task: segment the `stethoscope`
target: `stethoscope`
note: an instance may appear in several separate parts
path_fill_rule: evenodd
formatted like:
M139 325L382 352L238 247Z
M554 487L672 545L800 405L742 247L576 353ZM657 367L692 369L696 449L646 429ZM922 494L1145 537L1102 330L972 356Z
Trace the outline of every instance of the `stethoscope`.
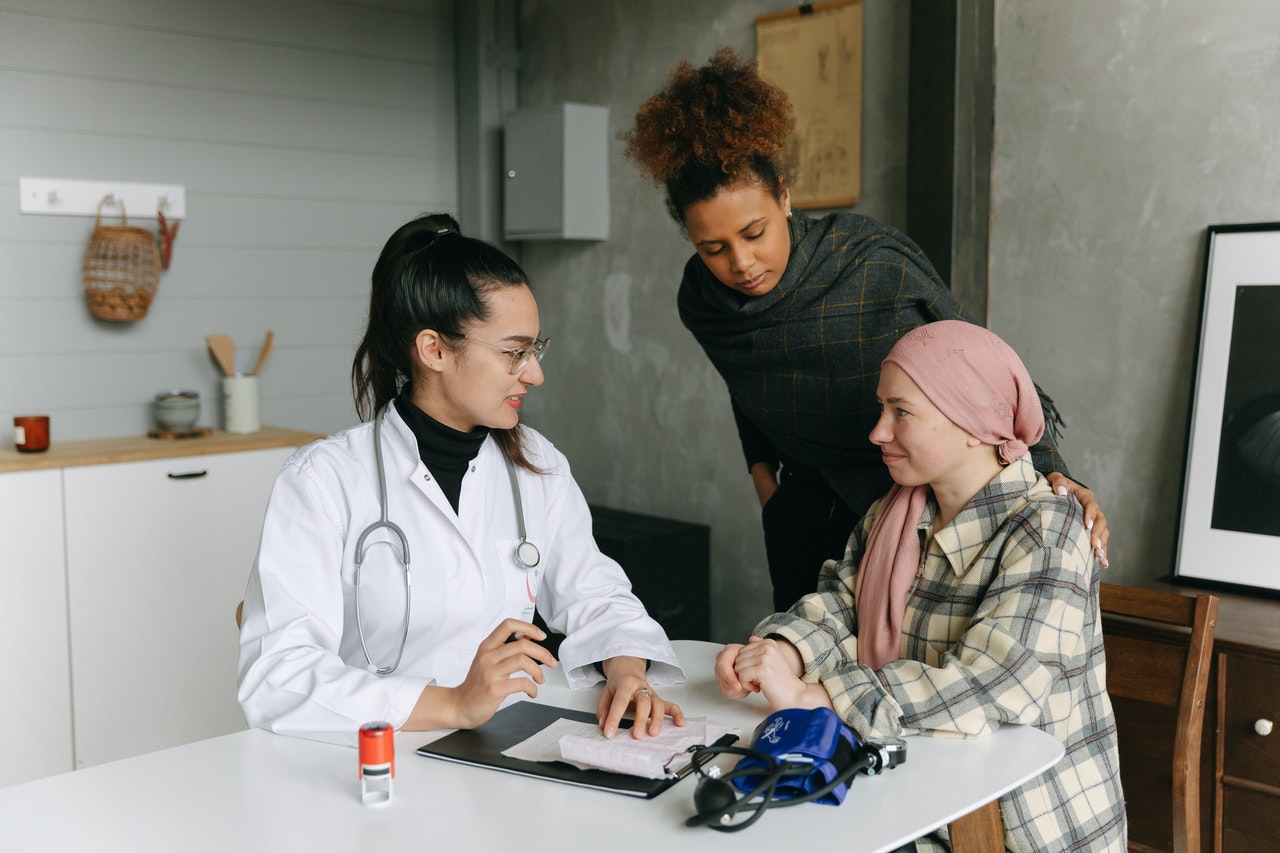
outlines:
M373 436L379 495L380 519L364 528L357 541L354 562L354 604L356 625L362 649L370 671L380 675L390 674L398 668L407 642L411 608L410 592L411 586L410 556L407 538L400 527L388 519L387 504L387 486L382 452L381 429L386 410L384 405L375 418ZM365 554L365 541L369 535L380 529L388 529L399 542L399 555L404 575L405 602L402 633L397 654L389 667L378 667L371 659L363 632L360 611L360 573ZM520 541L514 550L513 561L518 567L528 570L536 567L540 561L540 553L537 547L527 539L521 494L514 464L504 452L503 457L508 470L515 505ZM383 543L394 546L392 540L380 540L371 544Z

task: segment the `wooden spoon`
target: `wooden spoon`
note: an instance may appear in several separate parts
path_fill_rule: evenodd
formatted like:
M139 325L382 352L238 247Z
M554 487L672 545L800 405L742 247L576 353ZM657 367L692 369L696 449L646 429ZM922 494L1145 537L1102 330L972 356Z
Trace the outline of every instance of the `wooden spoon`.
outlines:
M251 375L258 375L272 349L274 337L274 332L268 329L264 342Z
M231 376L235 375L234 362L234 344L230 337L224 334L215 334L206 337L208 348L226 376Z

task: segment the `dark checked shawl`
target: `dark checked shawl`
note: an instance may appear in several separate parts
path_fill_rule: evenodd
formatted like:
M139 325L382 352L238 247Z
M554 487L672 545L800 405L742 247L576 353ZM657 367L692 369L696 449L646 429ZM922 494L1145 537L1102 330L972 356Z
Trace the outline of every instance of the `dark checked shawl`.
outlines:
M879 414L875 396L881 362L901 334L936 319L974 319L959 305L920 248L904 234L870 217L839 212L814 220L796 211L789 222L792 249L788 265L777 287L761 297L745 297L719 282L696 254L687 262L678 297L679 314L728 385L748 466L758 461L774 461L817 469L858 516L887 491L891 482L878 450L867 438ZM1045 438L1031 450L1037 471L1069 473L1057 453L1054 429L1046 429ZM1057 422L1052 402L1044 397L1047 422Z

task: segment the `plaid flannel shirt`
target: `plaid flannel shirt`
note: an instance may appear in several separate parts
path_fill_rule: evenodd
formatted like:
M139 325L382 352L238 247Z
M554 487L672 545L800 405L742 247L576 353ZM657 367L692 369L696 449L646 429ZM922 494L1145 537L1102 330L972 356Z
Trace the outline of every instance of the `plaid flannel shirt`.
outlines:
M1056 496L1025 456L1005 468L949 524L930 536L936 505L931 496L918 531L927 554L920 582L908 602L903 624L901 658L878 669L858 665L854 593L859 562L880 502L875 504L851 536L844 559L825 563L816 592L800 600L788 613L767 617L755 630L757 636L779 636L797 646L806 664L805 681L823 683L842 719L864 737L913 735L983 736L1002 723L1032 724L1058 738L1067 752L1059 764L1000 799L1006 845L1011 851L1124 851L1126 826L1113 713L1105 688L1105 662L1098 610L1098 573L1080 507L1073 498ZM947 849L945 831L918 841L919 850Z

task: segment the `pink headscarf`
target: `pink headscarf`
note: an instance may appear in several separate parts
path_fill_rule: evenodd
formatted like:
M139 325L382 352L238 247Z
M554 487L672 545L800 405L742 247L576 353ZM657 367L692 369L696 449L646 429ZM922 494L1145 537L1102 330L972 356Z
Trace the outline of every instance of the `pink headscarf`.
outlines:
M899 340L882 363L893 363L902 368L932 403L952 422L984 443L997 447L1000 464L1006 465L1026 454L1044 432L1044 417L1037 390L1020 358L1003 340L985 328L961 321L947 320L918 327ZM858 663L878 668L899 658L902 626L907 596L920 565L921 551L917 530L929 493L928 486L905 487L894 484L874 521L856 583L856 608L858 620Z

